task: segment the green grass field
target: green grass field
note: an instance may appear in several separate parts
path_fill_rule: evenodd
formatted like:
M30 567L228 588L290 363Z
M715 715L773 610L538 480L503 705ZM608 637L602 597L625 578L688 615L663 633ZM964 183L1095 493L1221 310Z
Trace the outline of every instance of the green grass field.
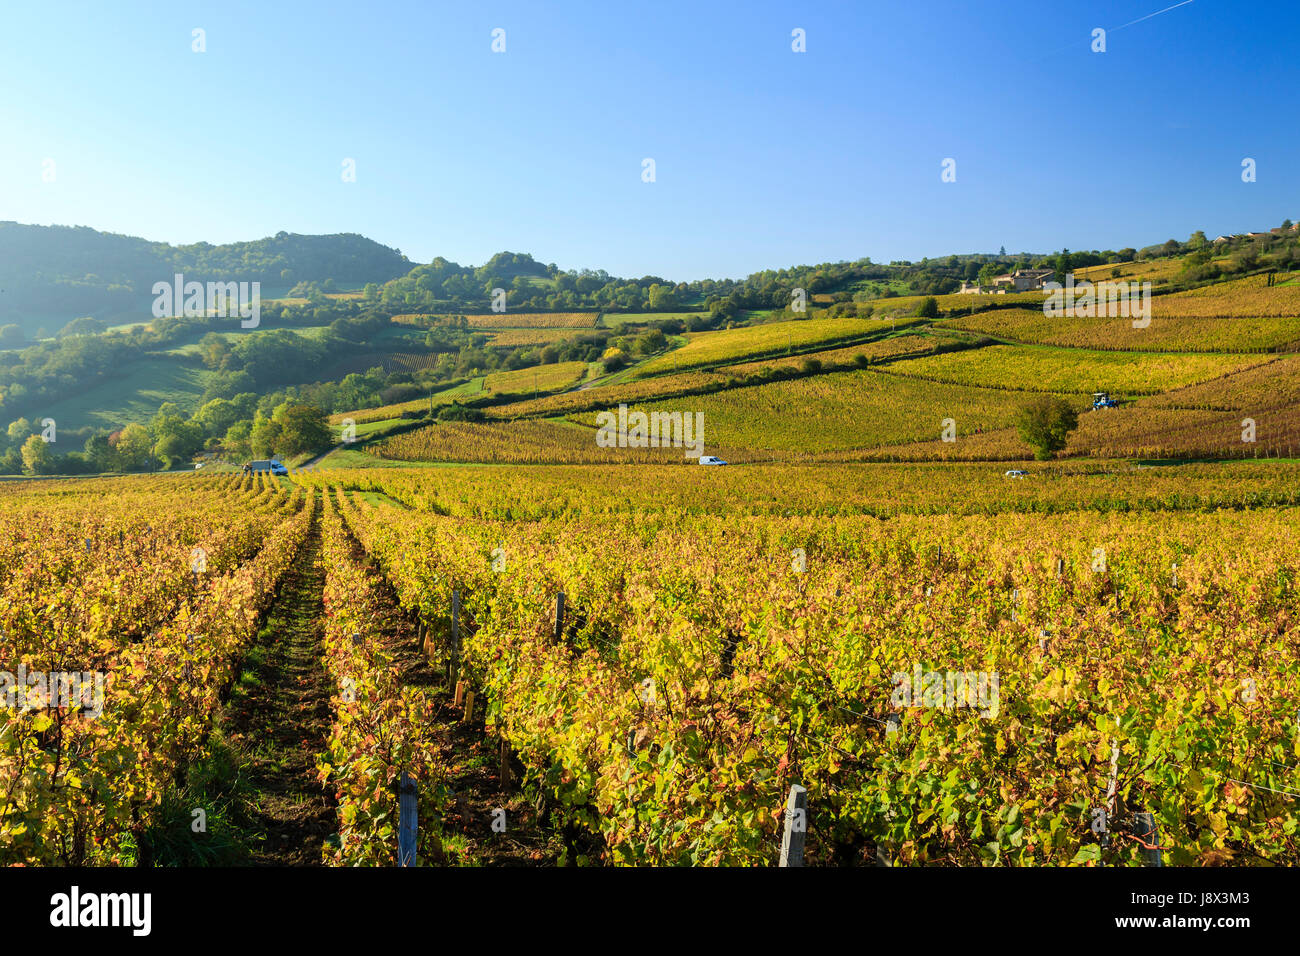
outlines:
M196 411L212 373L168 359L145 359L128 365L119 370L118 376L47 406L41 411L40 416L54 418L59 428L71 430L91 426L99 429L116 428L134 422L149 422L164 402L173 402L189 415Z

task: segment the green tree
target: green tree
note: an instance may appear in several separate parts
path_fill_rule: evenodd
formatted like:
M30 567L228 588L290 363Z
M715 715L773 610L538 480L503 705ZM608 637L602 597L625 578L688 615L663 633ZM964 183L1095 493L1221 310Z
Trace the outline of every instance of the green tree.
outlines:
M1065 277L1071 270L1071 257L1068 248L1063 248L1056 258L1055 265L1054 281L1058 283L1064 283Z
M20 417L9 424L7 431L8 438L12 441L16 442L21 441L33 433L33 427L31 421L24 417Z
M233 353L233 349L226 338L214 332L208 332L199 340L199 353L205 366L212 370L220 370L226 367Z
M1036 459L1049 460L1055 452L1066 448L1068 434L1078 426L1078 415L1074 408L1065 400L1055 396L1043 395L1021 410L1015 422L1020 437L1034 450Z
M22 446L21 452L24 473L31 475L40 475L49 474L54 471L55 457L47 442L38 435L30 435Z
M246 458L252 455L251 441L251 434L253 423L251 419L236 421L226 432L222 443L227 452L235 458Z
M312 451L323 450L331 444L331 432L327 416L322 409L306 404L295 404L278 408L276 416L281 430L280 442L277 447L286 455L295 455Z
M937 299L932 296L928 296L919 304L914 314L919 317L930 318L938 318L940 314Z
M187 421L181 414L178 406L173 403L165 403L153 420L151 430L155 440L154 455L160 458L164 464L173 463L175 459L191 455L202 448L205 435L203 425L196 421Z
M638 354L648 355L661 350L667 345L667 339L662 330L656 328L645 332L636 339L635 347Z
M95 334L106 331L108 327L106 322L88 316L73 319L57 333L57 337L62 338L78 335Z
M118 433L116 442L110 441L114 446L119 467L124 471L138 471L151 470L154 466L153 448L155 443L154 437L145 426L133 423Z
M241 418L240 410L236 404L228 399L218 398L205 403L199 410L195 417L196 421L202 425L208 435L218 437L224 435L236 421Z
M84 446L85 457L90 464L93 471L101 473L115 470L116 464L115 452L109 441L108 436L103 434L93 436L87 440Z
M281 425L271 418L260 415L254 421L250 432L249 439L252 453L259 458L267 458L275 454L281 439Z
M154 445L154 455L165 468L173 467L177 462L190 454L186 441L181 435L174 433L163 435Z
M650 286L648 291L649 307L653 310L667 310L675 308L677 304L674 288L671 286L655 283Z

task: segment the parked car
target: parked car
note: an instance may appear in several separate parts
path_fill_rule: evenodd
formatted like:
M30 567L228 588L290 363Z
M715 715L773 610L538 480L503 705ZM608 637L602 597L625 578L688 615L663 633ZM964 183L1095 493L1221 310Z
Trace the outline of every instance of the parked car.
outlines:
M727 465L727 462L715 456L701 456L698 463L702 465Z
M1013 469L1005 472L1003 476L1020 478L1027 477L1028 473L1027 471L1018 469Z

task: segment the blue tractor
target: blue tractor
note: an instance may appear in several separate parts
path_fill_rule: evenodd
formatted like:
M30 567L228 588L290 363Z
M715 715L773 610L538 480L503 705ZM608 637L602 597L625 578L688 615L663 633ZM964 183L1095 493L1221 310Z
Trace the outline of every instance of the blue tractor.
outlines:
M1119 407L1119 401L1110 397L1107 392L1095 392L1093 395L1093 409L1111 408L1115 408Z

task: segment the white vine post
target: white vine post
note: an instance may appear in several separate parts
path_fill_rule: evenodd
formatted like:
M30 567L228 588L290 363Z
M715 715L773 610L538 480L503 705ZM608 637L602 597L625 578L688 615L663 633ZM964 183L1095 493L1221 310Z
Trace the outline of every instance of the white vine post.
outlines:
M805 788L798 784L793 784L790 790L784 817L784 827L779 867L803 867L804 845L807 823L807 793Z

